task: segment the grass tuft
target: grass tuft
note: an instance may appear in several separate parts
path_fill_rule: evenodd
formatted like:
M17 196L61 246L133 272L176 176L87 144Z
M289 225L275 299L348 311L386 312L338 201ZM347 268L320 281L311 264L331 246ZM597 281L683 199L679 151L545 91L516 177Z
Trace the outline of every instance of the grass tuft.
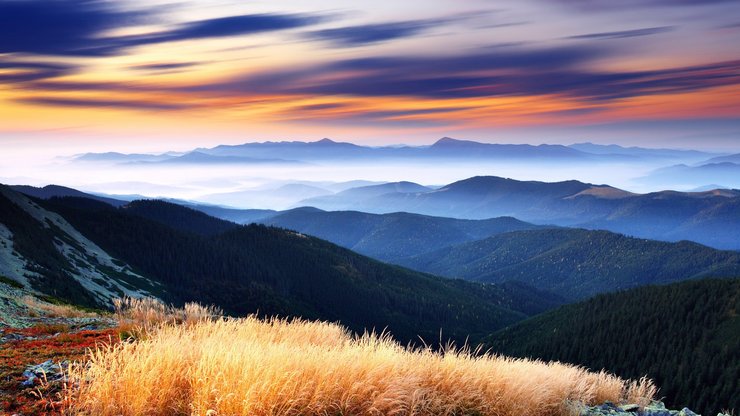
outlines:
M23 297L22 303L30 309L31 313L38 312L42 313L45 317L60 318L71 318L96 317L101 316L97 313L86 309L82 309L76 306L60 303L51 303L44 300L40 300L33 296L28 295Z

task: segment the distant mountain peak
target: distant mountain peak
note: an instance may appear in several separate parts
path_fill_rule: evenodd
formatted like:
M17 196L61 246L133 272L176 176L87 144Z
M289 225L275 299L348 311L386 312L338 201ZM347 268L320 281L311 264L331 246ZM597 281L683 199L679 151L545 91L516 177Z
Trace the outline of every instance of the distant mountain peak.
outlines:
M484 144L482 143L465 140L461 140L448 137L443 137L435 142L431 147L446 146L451 146L468 145L472 144L479 145Z
M324 138L322 139L317 141L314 143L321 144L334 144L338 143L328 138Z
M574 199L581 196L592 196L597 198L606 199L620 199L630 197L638 195L637 194L617 188L609 186L601 185L594 185L587 189L566 198L567 199Z

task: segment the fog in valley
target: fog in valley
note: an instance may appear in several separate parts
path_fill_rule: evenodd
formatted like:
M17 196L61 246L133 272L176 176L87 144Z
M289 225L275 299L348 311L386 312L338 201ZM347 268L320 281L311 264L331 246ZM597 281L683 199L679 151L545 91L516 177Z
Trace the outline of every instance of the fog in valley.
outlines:
M348 188L385 182L408 181L427 186L440 186L474 176L497 176L521 180L533 180L549 182L573 180L597 184L607 184L633 192L641 193L665 189L690 190L712 183L651 183L640 180L652 171L664 167L657 163L589 163L555 162L451 161L443 163L410 161L304 163L294 165L262 164L258 166L197 164L167 165L136 163L85 163L63 158L54 158L30 164L26 161L6 161L0 168L0 183L40 186L59 184L88 192L116 195L175 198L246 208L286 209L298 205L301 200L320 195L338 192ZM727 182L718 185L740 187L740 178L727 178ZM299 183L305 187L285 186Z

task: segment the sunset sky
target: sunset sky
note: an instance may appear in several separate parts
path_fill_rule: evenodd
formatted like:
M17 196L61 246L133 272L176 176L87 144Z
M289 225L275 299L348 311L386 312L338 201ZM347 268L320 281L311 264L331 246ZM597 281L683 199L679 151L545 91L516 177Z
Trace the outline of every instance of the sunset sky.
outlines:
M740 149L740 2L717 0L581 0L426 0L347 2L334 0L288 1L0 0L0 145L5 149L44 149L61 154L101 150L138 151L183 150L199 146L267 140L316 140L324 137L366 144L427 144L443 136L507 143L570 143L585 141L647 146Z

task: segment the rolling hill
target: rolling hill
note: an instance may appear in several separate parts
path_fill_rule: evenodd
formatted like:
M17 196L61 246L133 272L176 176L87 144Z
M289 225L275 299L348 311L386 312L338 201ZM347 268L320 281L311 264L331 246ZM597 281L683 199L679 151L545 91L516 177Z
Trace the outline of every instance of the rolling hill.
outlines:
M445 276L491 283L514 280L555 293L570 299L582 299L599 293L620 290L648 284L664 284L687 279L710 276L721 277L740 276L740 252L722 251L689 242L669 243L632 238L610 232L560 228L556 229L528 230L499 234L482 240L460 244L395 262L413 269Z
M479 220L464 220L405 213L371 214L354 211L337 211L329 212L311 208L300 208L282 212L258 221L265 224L282 227L318 237L377 259L388 261L421 254L455 244L482 239L491 235L511 231L540 228L540 227L507 217Z
M375 193L365 196L355 195L351 198L342 199L340 204L334 203L343 193L338 194L328 202L322 199L303 200L300 204L324 209L352 209L375 213L407 212L446 217L470 219L482 219L500 216L512 216L515 212L517 218L530 217L540 219L550 219L552 212L558 217L560 213L552 211L552 205L559 200L590 188L591 185L573 181L550 184L538 182L522 182L496 177L475 177L448 185L436 190L428 189L422 192L417 191L409 192L387 190L381 193ZM353 192L349 190L344 193Z
M227 313L238 315L258 312L265 315L297 316L341 322L356 331L387 328L404 343L422 337L428 341L439 340L441 328L444 339L475 340L486 333L562 303L561 298L519 284L489 285L445 279L381 263L324 241L293 232L261 225L241 226L207 218L200 212L173 204L145 201L118 208L87 198L67 197L33 201L4 187L6 198L0 222L13 232L3 242L19 253L16 264L37 264L49 256L46 269L64 271L65 280L44 279L74 291L68 293L54 292L58 297L74 302L92 296L85 286L64 283L79 279L77 268L65 266L79 257L59 249L58 242L67 238L52 228L52 236L42 223L23 213L37 206L54 221L59 220L84 248L105 253L118 268L112 275L131 273L124 281L133 291L140 283L157 288L156 295L168 302L196 301L221 306ZM88 259L89 266L107 270L103 260ZM31 230L15 225L19 218L25 224L41 224ZM48 294L47 288L37 284L33 289Z
M623 292L599 296L577 304L567 305L495 333L486 340L486 345L495 352L513 356L556 360L585 366L593 370L605 369L625 378L636 378L646 375L654 380L660 388L659 395L664 397L669 406L680 408L690 405L703 414L714 415L721 411L740 409L740 315L740 278L724 280L709 279L685 282L664 286L643 287Z

